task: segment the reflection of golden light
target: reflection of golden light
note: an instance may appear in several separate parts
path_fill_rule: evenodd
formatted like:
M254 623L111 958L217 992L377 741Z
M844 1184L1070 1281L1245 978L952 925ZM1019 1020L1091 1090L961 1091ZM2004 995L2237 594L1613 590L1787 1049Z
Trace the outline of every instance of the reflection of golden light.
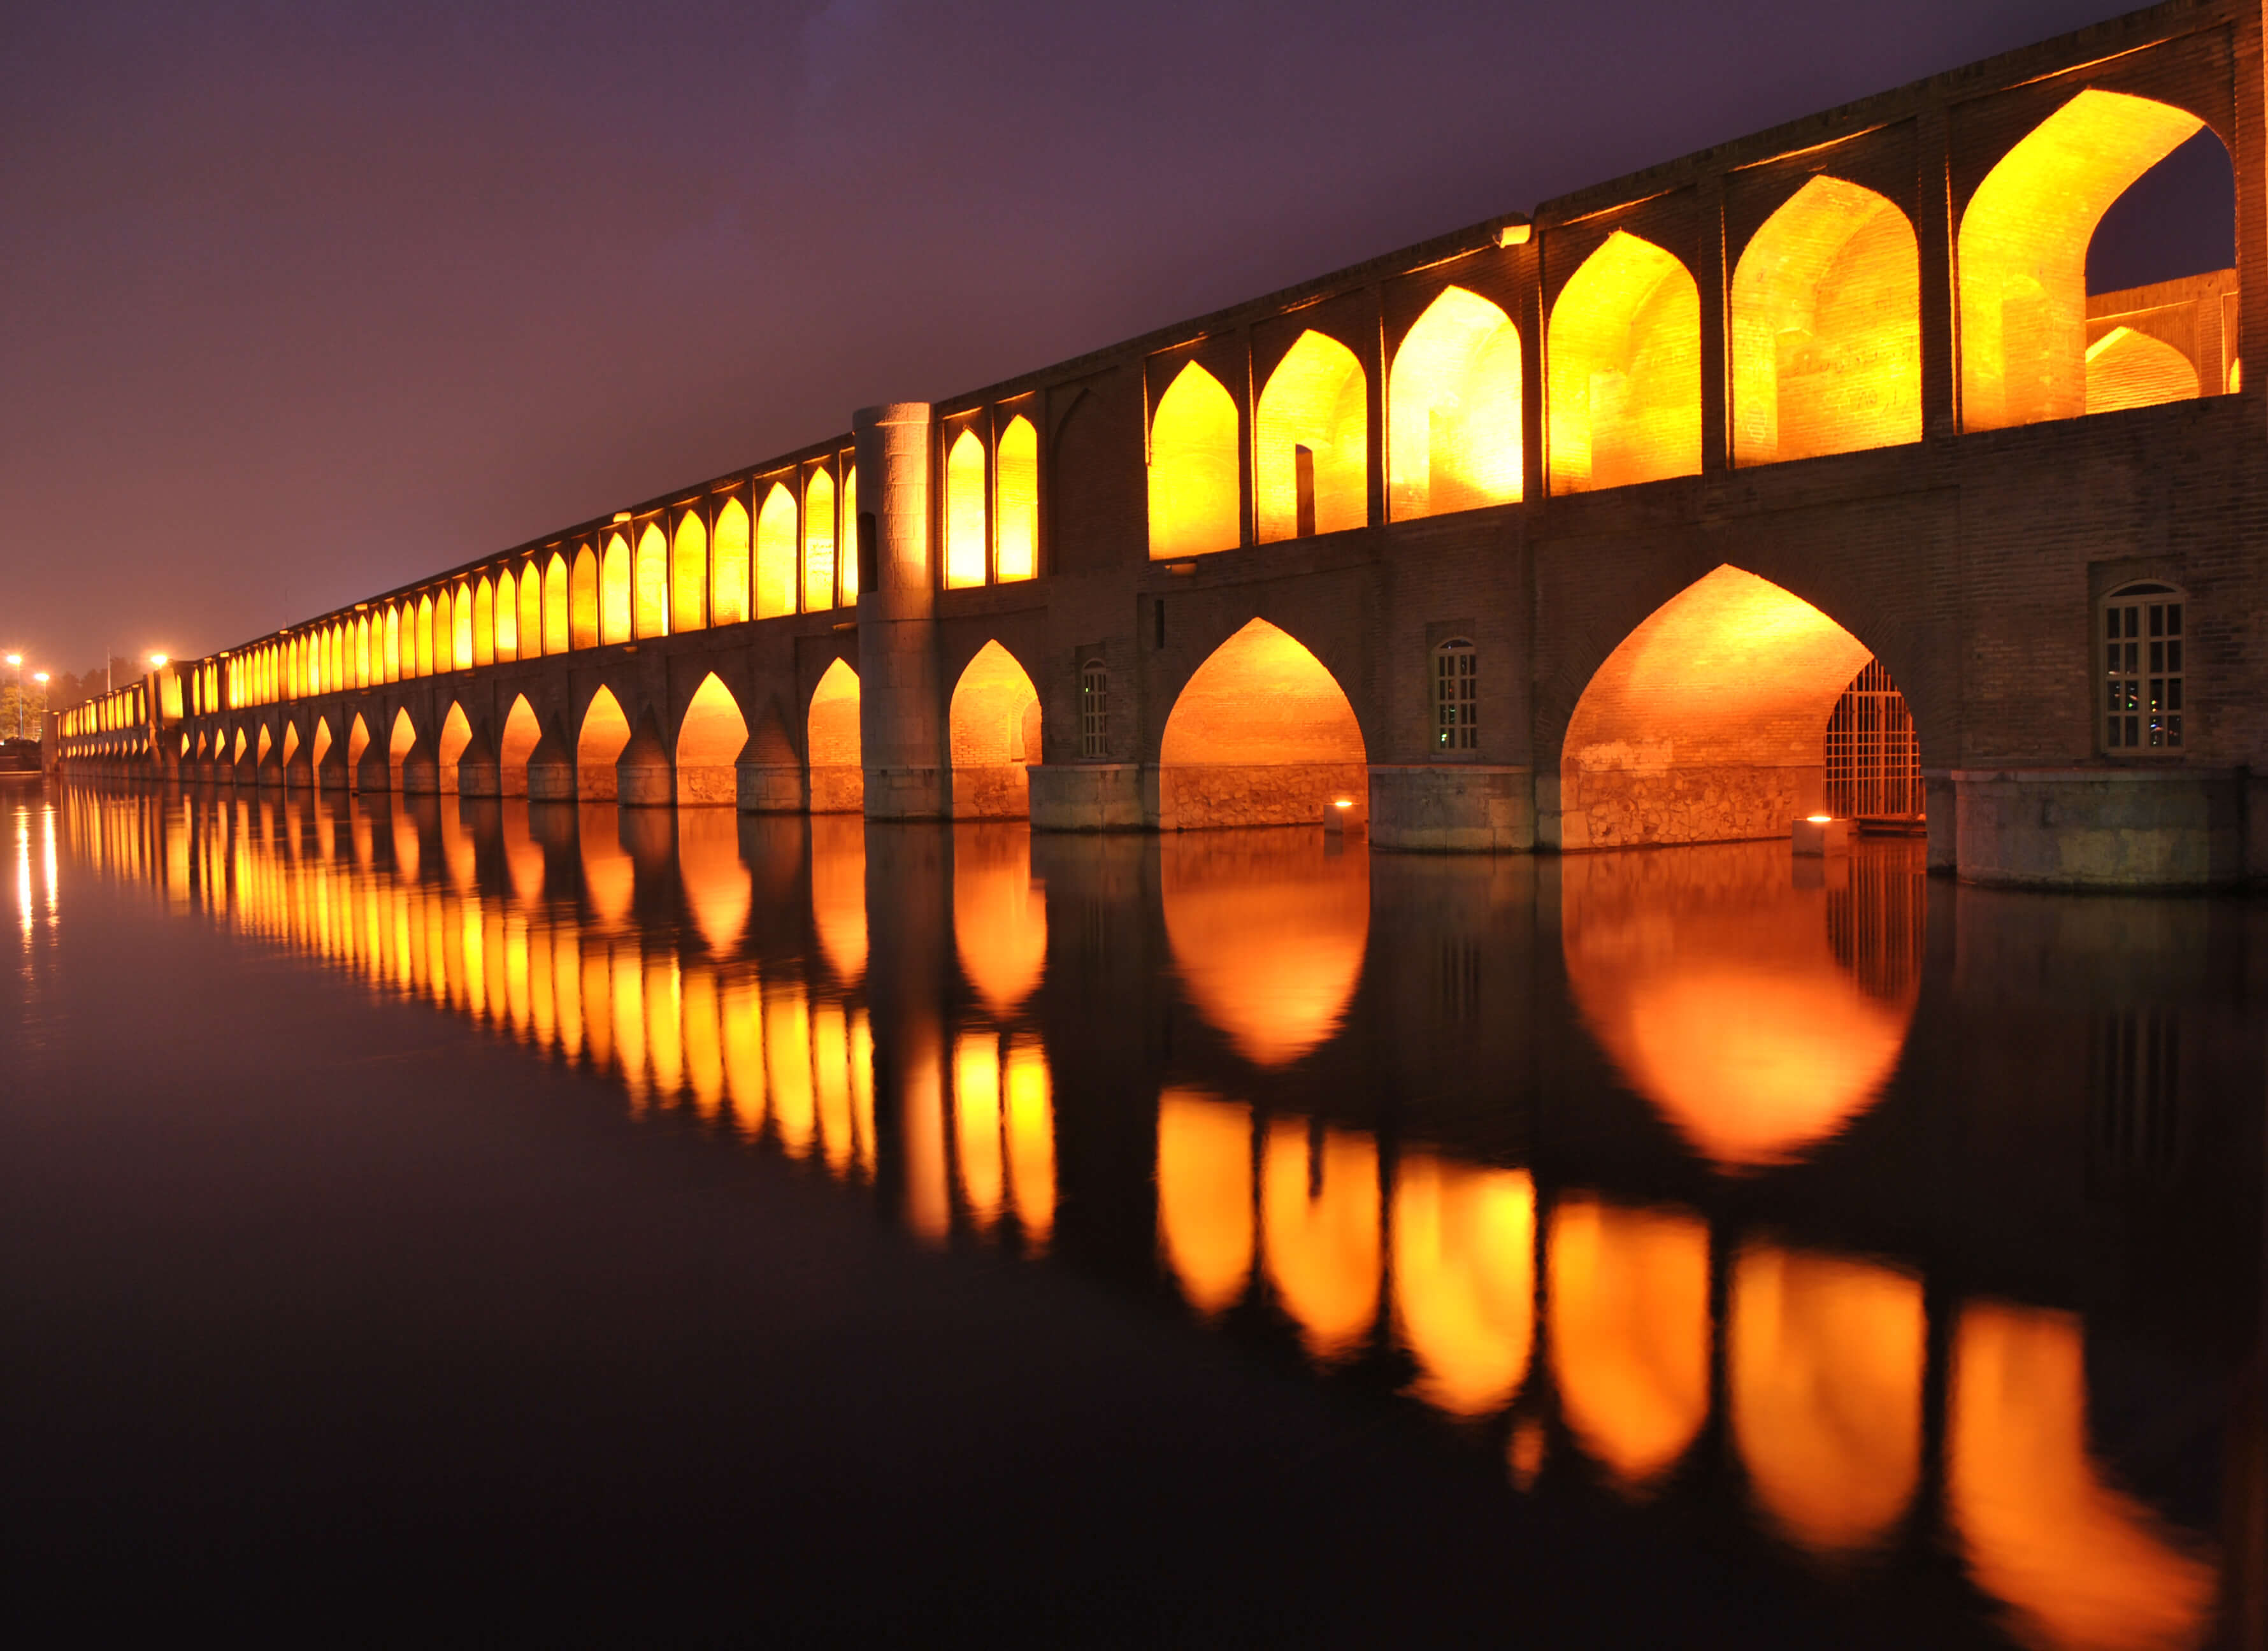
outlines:
M2068 1314L1979 1302L1962 1309L1958 1325L1948 1402L1948 1506L1973 1575L1981 1587L2007 1603L2017 1634L2031 1645L2091 1651L2195 1645L2203 1638L2213 1602L2215 1572L2142 1504L2106 1483L2088 1453L2086 1386L2080 1324Z
M636 943L623 940L612 948L610 979L606 982L611 1007L614 1059L634 1103L643 1098L647 1088L646 1029L644 998L642 961Z
M752 1135L760 1130L766 1118L768 1090L763 1066L761 992L754 979L737 979L725 984L719 994L723 1064L738 1123L743 1133Z
M1454 1416L1484 1416L1509 1401L1526 1372L1533 1332L1535 1192L1527 1171L1476 1168L1417 1151L1404 1156L1397 1166L1394 1202L1394 1304L1397 1329L1424 1370L1415 1390L1430 1403Z
M1238 408L1227 392L1207 370L1192 362L1184 366L1159 401L1152 423L1148 475L1149 554L1152 560L1167 560L1236 547L1241 542Z
M679 732L674 759L676 801L680 803L731 806L737 801L737 761L749 734L735 699L718 677L712 672L703 679L688 708Z
M992 1015L1005 1017L1035 988L1045 964L1047 929L1044 889L1031 875L1029 832L1021 826L964 829L956 834L954 879L954 936L963 970Z
M954 1090L957 1160L962 1192L972 1219L980 1230L989 1230L1000 1213L1005 1185L1001 1132L1000 1075L998 1044L993 1034L964 1034L957 1040L954 1061Z
M950 1230L950 1204L946 1180L946 1125L941 1082L942 1052L936 1046L934 1030L924 1024L908 1029L904 1037L902 1140L903 1143L907 1225L917 1236L932 1244L945 1240Z
M1006 1140L1013 1207L1030 1252L1036 1253L1050 1236L1056 1201L1054 1123L1049 1071L1043 1049L1034 1040L1021 1039L1009 1048L1004 1080Z
M562 919L554 933L552 945L555 1005L556 1009L558 1045L563 1053L571 1060L580 1054L584 1046L585 1021L580 935L573 921Z
M1277 1119L1269 1127L1262 1160L1262 1216L1267 1271L1282 1304L1300 1328L1304 1344L1317 1359L1337 1359L1353 1351L1366 1336L1378 1308L1381 1259L1379 1164L1374 1140L1366 1133L1325 1127L1319 1137L1304 1120Z
M850 1085L848 1028L841 1003L824 1001L814 1005L811 1024L814 1094L822 1154L829 1169L839 1176L847 1170L854 1152Z
M1507 1444L1507 1458L1514 1483L1523 1493L1532 1488L1541 1472L1546 1455L1546 1435L1542 1423L1534 1417L1523 1417L1512 1427Z
M1164 839L1160 849L1163 910L1170 950L1194 1004L1251 1061L1271 1068L1292 1062L1333 1034L1359 980L1367 939L1369 898L1367 859L1359 854L1327 855L1319 835L1181 833Z
M1547 327L1549 469L1553 492L1573 492L1699 473L1701 436L1698 291L1692 277L1674 254L1618 229L1570 277L1553 305Z
M857 1128L858 1163L871 1178L876 1168L876 1152L873 1059L873 1042L871 1023L864 1011L853 1011L850 1021L850 1100Z
M1270 375L1257 403L1255 485L1257 537L1263 543L1361 526L1367 520L1367 383L1360 363L1344 345L1314 330L1304 331Z
M1686 848L1675 855L1572 856L1562 862L1563 936L1571 985L1582 1016L1625 1080L1653 1105L1696 1152L1727 1171L1745 1171L1793 1161L1835 1135L1876 1100L1897 1066L1918 996L1918 974L1907 972L1890 998L1867 990L1852 966L1879 961L1888 979L1918 953L1916 866L1904 862L1846 892L1859 911L1855 943L1881 949L1884 958L1839 960L1830 940L1826 891L1794 887L1782 844L1764 843Z
M771 1112L782 1146L792 1156L802 1156L813 1141L816 1122L813 1087L807 1002L800 985L789 984L769 988L765 994L764 1037L767 1088Z
M1879 1266L1756 1244L1742 1250L1731 1284L1727 1355L1731 1423L1754 1493L1777 1524L1804 1548L1830 1553L1862 1549L1884 1540L1904 1512L1918 1480L1926 1327L1919 1280Z
M1547 1245L1550 1357L1565 1420L1574 1436L1626 1493L1643 1493L1682 1457L1707 1416L1709 1404L1708 1238L1705 1224L1692 1216L1619 1207L1588 1198L1564 1200L1551 1213Z
M681 1084L684 1046L681 1028L680 978L676 958L658 951L646 959L644 970L644 1036L656 1091L665 1101L675 1096Z
M585 805L581 811L579 838L585 892L596 923L603 928L621 925L628 916L632 905L635 876L633 862L616 837L615 811L611 807Z
M1519 500L1522 485L1522 364L1521 335L1500 307L1460 287L1446 288L1407 334L1395 354L1388 378L1389 502L1394 520L1403 520Z
M737 814L728 810L687 809L677 812L680 876L687 903L711 950L719 957L729 957L737 947L752 901L751 875L740 855Z
M868 947L865 894L865 822L859 816L814 816L810 818L813 915L821 951L839 979L854 983L864 972Z
M1160 1245L1189 1303L1201 1313L1212 1316L1232 1306L1243 1293L1251 1268L1254 1247L1251 1114L1248 1108L1183 1089L1167 1089L1160 1097L1157 1159L1158 1222Z

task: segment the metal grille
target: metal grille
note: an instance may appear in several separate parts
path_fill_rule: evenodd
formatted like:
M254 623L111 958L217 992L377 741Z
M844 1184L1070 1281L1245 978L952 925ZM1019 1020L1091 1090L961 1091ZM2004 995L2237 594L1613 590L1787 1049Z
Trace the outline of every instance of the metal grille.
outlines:
M1082 669L1080 683L1081 749L1083 757L1093 760L1106 758L1108 753L1108 675L1106 666L1091 662Z
M1476 649L1470 642L1459 638L1440 644L1435 650L1436 671L1435 680L1436 745L1437 751L1476 750L1477 671Z
M2183 603L2166 586L2140 586L2119 593L2105 607L2106 748L2113 750L2175 750L2183 745Z
M1825 748L1825 799L1830 814L1849 819L1915 820L1925 816L1925 800L1918 746L1904 701L1879 661L1870 660L1847 687L1830 715Z
M1919 842L1869 845L1868 852L1850 856L1847 881L1828 894L1829 943L1838 963L1855 977L1862 989L1874 997L1896 1002L1913 992L1920 976L1926 933L1926 869Z

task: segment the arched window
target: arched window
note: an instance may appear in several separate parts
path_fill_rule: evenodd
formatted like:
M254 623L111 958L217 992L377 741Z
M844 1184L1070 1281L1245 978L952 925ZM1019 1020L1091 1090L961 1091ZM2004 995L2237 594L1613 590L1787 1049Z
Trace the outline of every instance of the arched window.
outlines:
M2127 585L2106 598L2103 608L2104 744L2106 750L2124 753L2139 752L2175 752L2183 746L2185 671L2184 654L2185 602L2181 591L2163 583L2142 583Z
M473 608L473 594L468 583L461 581L457 588L451 610L453 642L453 663L455 670L471 669L475 663Z
M384 680L388 682L398 681L403 673L402 664L401 611L398 605L389 605L385 611L381 673Z
M416 605L415 661L415 675L421 678L432 674L436 667L435 647L435 605L432 594L429 592L421 596ZM410 674L405 660L405 675Z
M697 509L689 509L681 517L675 531L673 561L671 629L681 632L703 627L706 621L703 599L708 582L708 538L705 525Z
M1396 352L1388 379L1388 413L1391 514L1397 521L1520 500L1522 493L1522 360L1521 335L1500 307L1462 288L1444 290L1410 329Z
M1477 672L1476 649L1469 639L1454 638L1440 643L1433 651L1434 749L1438 754L1476 750Z
M1313 330L1303 332L1270 377L1257 405L1255 491L1259 540L1264 543L1359 527L1367 520L1367 429L1366 381L1361 364L1345 346Z
M633 569L635 634L640 637L662 636L670 633L668 545L659 521L647 522L639 535Z
M545 654L567 652L572 644L569 591L570 579L564 554L555 551L543 574L541 633Z
M964 429L952 444L947 458L945 492L945 585L951 589L985 583L989 560L984 444L973 429Z
M1032 578L1037 571L1037 454L1035 429L1028 419L1020 415L1012 420L999 438L996 459L997 577L1001 583Z
M1193 362L1184 366L1159 401L1152 426L1147 484L1150 559L1168 560L1237 547L1241 543L1238 408L1226 390L1205 368Z
M711 613L713 625L741 623L749 618L750 527L747 509L738 496L728 497L718 511L712 545Z
M761 619L791 614L796 612L796 571L798 557L797 507L794 496L784 484L775 482L768 491L756 522L755 570L755 617Z
M515 657L522 658L540 657L545 651L543 613L543 576L537 562L533 558L521 567L517 589L516 643Z
M1101 661L1089 661L1082 667L1080 681L1080 726L1082 758L1092 760L1107 759L1108 752L1108 721L1109 675L1107 668Z
M1878 660L1869 659L1838 700L1828 721L1824 755L1824 797L1827 812L1837 818L1853 820L1921 819L1926 816L1926 796L1918 746L1910 712L1889 673Z
M858 559L856 539L858 517L857 471L855 466L848 463L846 458L839 512L846 543L841 560L840 585L843 605L855 606L859 594Z
M836 536L834 482L824 468L813 471L806 484L802 560L803 607L806 612L823 611L836 605Z
M520 630L518 586L512 570L506 567L497 573L494 602L491 658L493 662L511 661L518 657Z
M463 639L460 648L460 665L483 665L494 664L494 638L497 613L494 589L484 575L474 588L471 620L460 626Z
M572 568L570 605L571 647L575 649L591 648L600 644L599 559L588 543L579 546Z
M600 560L600 640L609 646L633 639L633 584L630 548L624 536L618 532L608 536Z
M1554 303L1547 329L1549 468L1553 491L1569 493L1698 473L1701 468L1699 300L1695 281L1676 256L1649 242L1618 229L1575 271Z

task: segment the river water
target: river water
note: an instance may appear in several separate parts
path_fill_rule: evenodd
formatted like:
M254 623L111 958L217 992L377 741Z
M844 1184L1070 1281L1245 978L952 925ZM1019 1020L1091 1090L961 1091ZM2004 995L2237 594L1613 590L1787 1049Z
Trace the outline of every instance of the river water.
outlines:
M1793 861L1784 842L1501 860L1376 855L1309 829L1111 837L555 804L48 786L0 796L10 987L0 1063L0 1402L10 1442L0 1536L15 1581L92 1615L148 1607L466 1636L505 1625L585 1635L1121 1640L2158 1647L2258 1643L2268 1603L2268 1389L2257 1352L2268 908L2241 899L2081 899L1980 891L1925 877L1915 841L1865 841L1847 860Z

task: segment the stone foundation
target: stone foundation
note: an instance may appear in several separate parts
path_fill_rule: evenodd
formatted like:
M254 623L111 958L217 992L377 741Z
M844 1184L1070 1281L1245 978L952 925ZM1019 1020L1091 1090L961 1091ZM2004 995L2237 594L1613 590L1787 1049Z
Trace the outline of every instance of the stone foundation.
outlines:
M1558 802L1556 837L1544 833L1545 843L1570 852L1597 848L1743 840L1787 836L1793 820L1819 810L1823 794L1823 767L1723 767L1600 769L1563 776L1557 784Z
M864 814L868 779L862 767L848 765L818 765L809 770L810 812L816 814Z
M678 766L675 770L676 800L680 805L734 806L739 799L739 776L735 767L728 765Z
M1321 824L1334 797L1350 796L1362 802L1368 795L1367 769L1363 764L1320 763L1282 765L1162 765L1157 771L1157 827L1167 831L1241 826Z
M953 817L957 819L1013 819L1028 818L1030 808L1026 765L1017 763L974 765L956 767L951 776Z
M799 764L743 763L735 769L737 808L743 813L803 813L807 806L804 771Z
M1526 852L1535 846L1535 823L1532 771L1523 767L1442 766L1373 766L1369 769L1368 831L1373 848L1440 852Z
M1034 831L1135 831L1145 829L1154 811L1154 803L1145 807L1145 781L1154 774L1136 764L1083 764L1079 765L1034 765L1027 771L1029 818Z
M2245 781L2241 770L2136 767L1955 772L1958 875L1965 882L2007 886L2089 889L2188 889L2233 884L2245 873Z

